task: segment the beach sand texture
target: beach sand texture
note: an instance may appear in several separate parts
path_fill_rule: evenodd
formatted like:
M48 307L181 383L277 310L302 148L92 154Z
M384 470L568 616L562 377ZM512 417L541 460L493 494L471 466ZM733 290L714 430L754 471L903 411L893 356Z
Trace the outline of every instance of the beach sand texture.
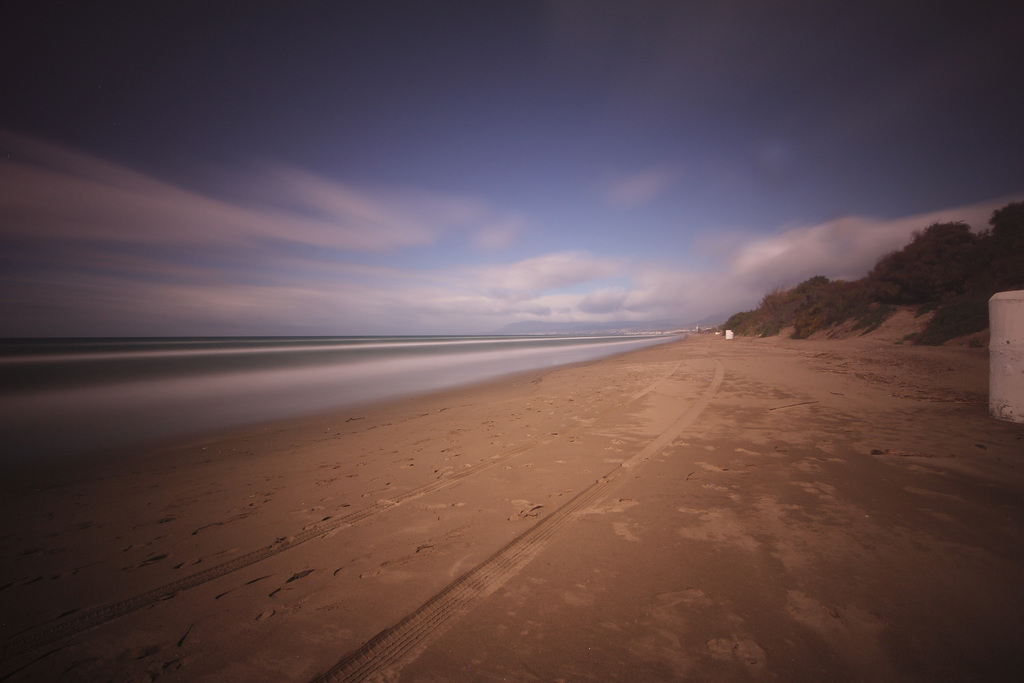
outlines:
M997 421L987 415L987 355L984 349L905 347L879 335L840 341L696 337L578 365L517 375L482 385L243 430L123 459L8 477L0 510L5 561L0 578L0 681L594 680L841 681L1017 680L1024 670L1024 425Z

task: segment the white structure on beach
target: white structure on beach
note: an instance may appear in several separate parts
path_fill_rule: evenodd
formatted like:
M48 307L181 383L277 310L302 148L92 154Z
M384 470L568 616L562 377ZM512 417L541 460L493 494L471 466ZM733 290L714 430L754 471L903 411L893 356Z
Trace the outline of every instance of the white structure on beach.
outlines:
M1024 290L997 293L989 299L990 345L990 397L989 406L991 414L998 419L1024 423Z

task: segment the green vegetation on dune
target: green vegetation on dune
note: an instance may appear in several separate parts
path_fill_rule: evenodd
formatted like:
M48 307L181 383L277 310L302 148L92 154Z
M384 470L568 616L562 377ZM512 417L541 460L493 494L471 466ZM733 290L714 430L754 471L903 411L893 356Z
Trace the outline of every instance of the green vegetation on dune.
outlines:
M773 336L786 327L794 327L793 338L805 338L817 331L850 321L853 329L866 333L876 329L901 306L917 306L919 314L935 311L925 329L911 340L914 344L939 345L954 338L987 329L987 300L994 292L1024 288L1024 202L1010 204L994 212L989 222L990 228L977 234L964 222L936 223L915 234L909 245L881 257L866 277L856 281L830 280L823 276L815 276L790 289L777 289L765 295L756 309L733 315L723 326L738 334L754 336Z

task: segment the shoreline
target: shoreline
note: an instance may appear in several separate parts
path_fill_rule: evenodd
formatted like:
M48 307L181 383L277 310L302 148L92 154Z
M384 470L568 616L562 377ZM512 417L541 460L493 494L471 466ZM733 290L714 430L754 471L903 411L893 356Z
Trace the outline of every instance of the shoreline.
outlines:
M115 452L150 450L166 443L322 413L327 413L469 385L507 374L579 362L671 340L668 336L536 337L422 337L307 339L126 340L93 344L77 340L55 340L59 352L13 353L0 358L0 375L6 382L0 396L0 440L7 443L2 464L49 458L101 458Z
M47 456L41 463L14 459L3 464L11 475L3 485L10 494L25 488L52 487L97 476L104 472L116 473L139 468L146 462L159 469L163 458L184 458L187 463L204 459L202 453L209 448L244 450L240 445L258 438L267 448L281 450L282 441L305 443L331 430L339 431L336 425L368 419L382 421L406 411L416 415L424 410L441 410L453 401L461 401L464 393L471 400L483 400L497 392L538 381L547 373L586 366L606 359L637 352L640 348L615 353L594 359L580 360L555 366L523 369L447 387L420 390L398 395L370 399L294 415L252 420L243 423L176 435L164 435L96 451ZM672 344L684 341L686 337L663 343Z
M2 580L4 676L23 666L10 680L147 676L167 680L311 680L481 566L491 581L408 646L408 657L378 663L378 674L407 680L466 680L489 676L593 679L782 677L791 680L870 677L919 681L936 674L1021 671L1015 608L1024 606L1019 578L1024 542L1023 428L987 417L987 363L976 349L924 350L869 340L827 341L692 337L601 359L524 373L462 388L228 433L90 470L91 476L3 497L4 537L15 561ZM171 591L114 619L95 616L103 606L128 603L163 587ZM518 554L496 571L486 563L512 547ZM183 588L188 578L219 567L222 572ZM60 632L76 618L88 627Z

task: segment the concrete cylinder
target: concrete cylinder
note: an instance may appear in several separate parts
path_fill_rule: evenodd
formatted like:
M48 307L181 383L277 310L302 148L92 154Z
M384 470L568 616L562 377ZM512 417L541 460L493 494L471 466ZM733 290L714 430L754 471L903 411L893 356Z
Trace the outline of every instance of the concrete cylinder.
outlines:
M1024 290L997 293L989 299L990 339L990 413L998 419L1024 423Z
M725 333L725 340L729 340L733 339L734 335L733 331L731 330L726 330Z

